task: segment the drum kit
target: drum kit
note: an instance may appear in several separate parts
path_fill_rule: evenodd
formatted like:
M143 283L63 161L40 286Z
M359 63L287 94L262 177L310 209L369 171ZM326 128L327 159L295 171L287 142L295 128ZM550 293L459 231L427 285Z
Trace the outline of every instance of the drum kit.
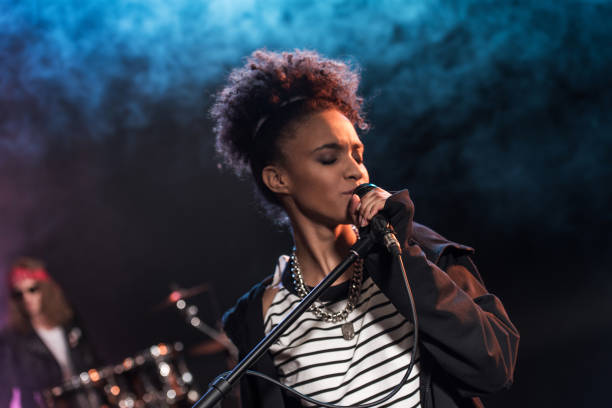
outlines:
M86 371L67 380L63 384L44 390L42 396L49 408L175 408L191 407L201 396L200 390L186 364L184 357L185 351L182 343L177 342L172 344L164 343L156 344L131 357L126 358L120 363ZM206 334L212 339L196 345L189 349L188 353L193 356L209 355L225 351L235 359L237 352L234 345L219 331L207 325L197 316L198 310L196 306L187 304L186 300L208 290L206 284L190 289L175 289L154 310L159 310L173 305L183 316L188 324Z

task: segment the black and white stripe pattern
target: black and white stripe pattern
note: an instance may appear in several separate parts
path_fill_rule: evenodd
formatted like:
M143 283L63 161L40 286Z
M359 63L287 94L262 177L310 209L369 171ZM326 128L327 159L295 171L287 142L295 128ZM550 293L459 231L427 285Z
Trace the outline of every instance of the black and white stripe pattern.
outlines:
M351 340L344 340L341 330L341 324L327 323L317 319L308 311L298 319L270 350L281 382L319 400L340 405L354 405L371 402L384 396L400 382L410 361L413 343L413 326L397 310L371 279L367 278L363 283L358 304L346 320L353 322L356 336ZM264 323L266 334L285 317L301 299L283 284L282 275L289 257L282 256L279 260L272 283L278 290L266 314ZM419 380L420 367L417 352L417 361L410 376L409 382L389 401L379 407L420 407ZM343 309L346 303L346 293L344 299L328 301L327 308L334 311Z

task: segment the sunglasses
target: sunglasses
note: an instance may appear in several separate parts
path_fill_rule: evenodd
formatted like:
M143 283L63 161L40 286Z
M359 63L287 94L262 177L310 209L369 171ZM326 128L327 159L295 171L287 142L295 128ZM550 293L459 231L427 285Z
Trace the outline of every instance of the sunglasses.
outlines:
M26 293L31 294L37 293L40 289L39 285L34 285L22 291L17 290L13 290L11 294L13 298L18 300L23 298Z

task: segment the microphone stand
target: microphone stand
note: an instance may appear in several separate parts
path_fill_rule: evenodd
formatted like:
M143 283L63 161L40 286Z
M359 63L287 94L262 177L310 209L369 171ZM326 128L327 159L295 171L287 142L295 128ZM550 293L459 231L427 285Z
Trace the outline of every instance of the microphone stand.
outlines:
M300 301L296 307L255 346L228 374L217 377L210 385L208 390L204 395L192 408L211 408L225 396L246 373L246 372L295 321L317 300L321 293L340 277L357 259L365 257L377 241L377 233L370 230L350 248L349 255Z

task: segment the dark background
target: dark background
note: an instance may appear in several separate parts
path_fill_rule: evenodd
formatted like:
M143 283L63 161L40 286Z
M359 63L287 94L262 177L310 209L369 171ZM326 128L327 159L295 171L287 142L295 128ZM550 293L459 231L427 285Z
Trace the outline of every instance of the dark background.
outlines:
M182 340L190 346L206 339L185 325L172 310L153 311L174 282L186 287L208 282L223 311L252 285L271 272L277 256L291 249L290 236L260 215L247 182L240 181L217 164L207 109L230 70L258 46L280 51L307 47L362 67L362 88L373 129L365 135L366 161L373 181L388 189L409 188L417 207L416 218L449 238L477 248L475 259L490 290L501 298L522 335L514 388L487 399L489 407L608 405L612 338L610 261L612 125L612 3L608 1L271 1L60 1L0 1L0 272L5 273L13 257L26 254L43 258L81 315L105 363L114 363L160 341ZM221 355L189 359L203 385L224 368ZM195 298L207 322L220 317L208 293ZM1 300L7 299L4 280Z

